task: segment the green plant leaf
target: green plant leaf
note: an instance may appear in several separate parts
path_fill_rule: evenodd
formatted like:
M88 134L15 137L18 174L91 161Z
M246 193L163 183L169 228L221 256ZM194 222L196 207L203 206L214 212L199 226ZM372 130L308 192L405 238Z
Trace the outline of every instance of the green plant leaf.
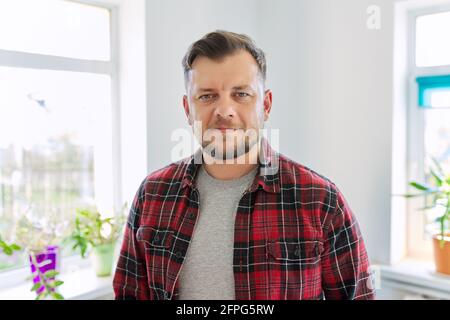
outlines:
M55 288L62 285L63 284L65 283L62 281L58 281L54 280L50 282L47 285L52 288Z
M41 289L42 284L40 282L35 284L34 284L31 289L30 291L37 291L40 287Z
M44 275L45 278L48 279L55 277L59 274L58 272L54 270L49 270L51 271L47 271Z
M431 169L430 168L430 172L431 174L434 178L437 186L442 186L443 180L442 178Z
M84 242L80 247L81 251L81 254L82 258L86 258L87 246Z
M422 194L405 194L404 197L409 198L417 197L421 196L425 196Z
M4 255L5 254L9 256L11 256L13 254L13 250L8 246L4 247L3 248Z
M22 249L19 245L15 244L13 244L9 247L13 250L18 251Z
M430 187L426 186L423 185L416 182L410 182L410 185L415 188L422 191L430 191L431 189Z
M64 300L64 298L61 294L54 292L53 291L52 296L53 298L57 300Z
M37 295L36 299L34 300L40 300L44 299L48 296L48 292L45 291Z

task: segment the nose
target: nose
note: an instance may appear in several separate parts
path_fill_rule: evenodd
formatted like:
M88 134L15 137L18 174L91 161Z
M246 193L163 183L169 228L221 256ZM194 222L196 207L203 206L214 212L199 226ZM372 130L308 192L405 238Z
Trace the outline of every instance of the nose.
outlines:
M217 104L215 110L215 116L219 118L223 118L224 119L229 120L234 118L236 114L234 107L233 102L231 99L224 97L217 101Z

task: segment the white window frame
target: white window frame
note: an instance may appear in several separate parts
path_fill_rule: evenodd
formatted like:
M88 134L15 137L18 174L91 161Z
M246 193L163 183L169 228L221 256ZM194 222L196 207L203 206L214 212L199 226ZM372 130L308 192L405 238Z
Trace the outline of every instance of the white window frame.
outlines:
M416 66L416 19L420 16L444 12L450 12L450 4L440 4L442 5L430 6L412 10L408 12L407 66L408 72L408 76L407 141L407 181L419 181L423 182L425 178L424 155L425 157L424 142L424 109L418 107L418 86L415 78L422 76L450 75L450 65L427 67L420 67ZM432 245L431 240L423 237L425 225L425 219L424 212L417 209L424 206L422 197L408 200L407 205L407 257L428 260L433 259ZM409 187L408 192L417 192Z
M106 9L110 11L110 61L101 61L61 57L43 54L39 54L6 50L0 49L0 66L34 69L41 69L80 72L108 75L111 77L112 146L112 165L113 189L112 191L114 208L120 209L123 204L121 183L122 185L121 146L120 95L119 89L120 89L119 64L120 59L119 52L119 6L122 0L100 0L96 1L86 0L64 0L98 7ZM0 290L22 283L30 274L29 265L9 271L0 272ZM90 261L77 256L62 258L61 264L62 268L61 273L70 272L90 265Z

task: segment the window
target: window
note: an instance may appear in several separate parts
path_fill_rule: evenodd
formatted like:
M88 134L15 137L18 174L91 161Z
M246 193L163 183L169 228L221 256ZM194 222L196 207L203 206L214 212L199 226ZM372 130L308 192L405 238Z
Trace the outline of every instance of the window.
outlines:
M108 9L61 0L1 0L0 5L0 49L67 57L72 58L108 61L110 57L110 13Z
M115 81L116 61L114 57L111 10L91 5L61 0L0 0L0 234L7 239L13 236L18 221L24 216L50 234L53 230L59 236L66 230L67 224L74 216L76 208L95 203L102 211L112 213L113 208L119 207L116 184L119 174L114 133L119 130L116 120L117 97ZM0 272L25 265L27 257L22 253L0 261Z
M450 11L438 13L423 15L417 17L416 26L416 65L419 67L426 67L444 65L450 65L450 41L448 41L448 33L450 29Z
M413 40L409 48L410 61L409 70L411 76L409 86L411 95L409 107L408 154L409 164L408 181L413 180L430 183L432 178L429 174L431 168L435 168L434 160L438 161L444 171L450 171L450 43L447 38L450 33L450 7L447 11L433 12L415 12L412 16L410 28ZM434 220L433 215L438 213L430 211L426 215L419 209L426 206L426 199L420 198L408 201L408 255L417 258L432 258L431 236L426 227Z

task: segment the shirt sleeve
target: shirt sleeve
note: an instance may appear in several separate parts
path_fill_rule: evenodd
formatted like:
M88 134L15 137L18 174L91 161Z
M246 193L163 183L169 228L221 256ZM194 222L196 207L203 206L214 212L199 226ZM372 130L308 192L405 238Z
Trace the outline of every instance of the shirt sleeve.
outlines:
M369 261L365 246L358 223L352 211L340 191L336 187L335 206L324 231L325 236L323 249L321 257L322 265L322 285L325 299L336 300L348 300L361 299L370 300L375 299L375 293L371 277Z
M143 202L145 197L145 179L141 184L136 194L131 207L125 228L123 240L117 265L113 281L113 287L116 300L147 300L151 298L147 278L145 257L144 253L145 249L137 241L136 235L143 206Z

